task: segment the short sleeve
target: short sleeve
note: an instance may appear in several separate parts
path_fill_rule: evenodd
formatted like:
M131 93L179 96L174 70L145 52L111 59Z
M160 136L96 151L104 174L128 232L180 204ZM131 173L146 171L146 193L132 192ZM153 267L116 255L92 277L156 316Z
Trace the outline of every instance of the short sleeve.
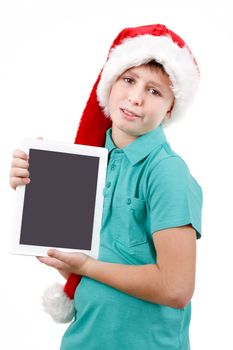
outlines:
M150 221L151 233L161 230L174 227L183 226L191 224L196 231L197 235L197 239L201 237L201 223L202 201L202 192L201 188L195 179L192 177L186 164L179 156L171 156L160 161L151 172L148 181L148 201Z

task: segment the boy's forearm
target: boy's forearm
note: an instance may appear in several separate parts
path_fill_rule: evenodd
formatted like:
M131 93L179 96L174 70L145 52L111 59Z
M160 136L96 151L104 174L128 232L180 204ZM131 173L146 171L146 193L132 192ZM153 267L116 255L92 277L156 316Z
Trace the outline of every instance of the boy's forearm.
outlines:
M177 305L171 296L171 291L169 291L163 275L156 264L138 265L129 265L109 263L91 259L87 266L85 276L93 279L108 285L123 292L144 300L173 307L177 307Z

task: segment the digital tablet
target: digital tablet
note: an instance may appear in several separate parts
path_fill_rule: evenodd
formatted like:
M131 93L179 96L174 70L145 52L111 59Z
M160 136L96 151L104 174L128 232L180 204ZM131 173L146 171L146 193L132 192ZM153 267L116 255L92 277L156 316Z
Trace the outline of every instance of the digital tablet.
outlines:
M106 175L108 152L106 148L63 143L36 139L24 139L21 149L29 155L29 170L31 182L26 185L18 186L16 190L17 194L15 224L12 235L10 251L15 254L20 254L40 256L46 256L49 248L54 248L69 252L80 251L96 258L98 254L103 205L103 193Z

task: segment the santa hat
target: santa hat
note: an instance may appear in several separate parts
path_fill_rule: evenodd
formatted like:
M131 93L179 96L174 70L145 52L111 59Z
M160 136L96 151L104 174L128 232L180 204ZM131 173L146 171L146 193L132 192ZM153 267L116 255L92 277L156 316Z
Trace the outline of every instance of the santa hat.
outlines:
M123 72L132 67L147 63L153 60L161 64L168 75L172 84L172 89L174 94L175 100L171 115L174 120L184 113L191 103L199 85L199 69L195 59L191 51L183 39L165 26L160 24L128 28L122 30L115 39L109 51L107 60L94 85L82 115L75 141L75 143L97 146L104 146L106 130L111 126L111 121L109 117L108 103L110 91L113 84Z
M191 103L194 96L197 90L199 81L199 70L195 59L191 51L184 41L176 34L165 26L160 24L155 24L131 28L127 28L121 31L115 39L109 51L107 60L94 85L81 118L75 141L75 143L80 144L103 147L105 143L105 137L107 129L111 127L111 120L109 117L108 102L111 89L113 84L121 74L130 68L144 64L154 60L162 65L170 79L175 100L171 115L173 120L184 113ZM50 313L54 320L58 322L67 322L71 321L75 314L74 303L73 299L76 288L80 281L81 277L73 274L71 274L66 283L65 287L57 285L47 290L43 298L43 303L46 311Z

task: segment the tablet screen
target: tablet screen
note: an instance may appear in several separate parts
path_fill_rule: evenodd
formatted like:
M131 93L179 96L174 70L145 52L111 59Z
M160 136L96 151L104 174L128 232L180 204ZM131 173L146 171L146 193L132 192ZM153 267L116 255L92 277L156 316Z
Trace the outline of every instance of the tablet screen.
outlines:
M91 246L96 193L98 171L99 161L99 157L74 154L34 149L29 149L29 168L31 183L26 186L25 191L24 203L20 237L20 244L42 246L90 250Z

